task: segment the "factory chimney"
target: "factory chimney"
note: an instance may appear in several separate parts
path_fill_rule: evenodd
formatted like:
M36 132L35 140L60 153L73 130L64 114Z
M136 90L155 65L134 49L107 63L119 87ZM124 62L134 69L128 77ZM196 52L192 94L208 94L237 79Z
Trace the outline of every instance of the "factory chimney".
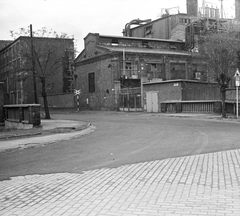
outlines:
M187 0L187 15L189 16L193 16L197 17L198 13L198 0Z
M240 21L240 0L235 0L235 19L239 21Z

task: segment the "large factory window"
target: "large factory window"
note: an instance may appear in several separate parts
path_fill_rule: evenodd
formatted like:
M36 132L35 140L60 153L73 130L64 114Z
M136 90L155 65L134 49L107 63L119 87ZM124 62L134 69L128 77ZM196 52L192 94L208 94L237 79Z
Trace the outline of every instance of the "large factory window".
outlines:
M185 63L171 63L170 65L171 75L171 79L184 79L186 78L185 67Z
M94 71L93 73L89 73L88 76L89 89L89 93L94 93L95 91L95 76Z
M187 23L186 24L189 23L190 23L190 19L183 18L179 18L179 22L181 23L185 23L183 24Z
M118 39L116 38L112 38L112 41L111 42L113 46L117 46L119 43Z
M146 36L152 34L152 24L151 26L147 26L145 29L145 34L144 35Z
M162 64L158 63L148 63L146 66L146 70L148 78L151 79L156 78L160 78L164 79L164 75L162 67Z

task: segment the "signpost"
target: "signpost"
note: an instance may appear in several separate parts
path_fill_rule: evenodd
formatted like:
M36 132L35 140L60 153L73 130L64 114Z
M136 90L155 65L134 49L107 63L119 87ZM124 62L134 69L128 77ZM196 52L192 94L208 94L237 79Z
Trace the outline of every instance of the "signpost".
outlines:
M234 78L235 76L235 80L236 92L236 118L238 118L238 88L240 85L240 74L238 68L237 68L236 72Z
M81 93L81 89L78 90L74 89L74 94L77 98L77 109L78 113L80 110L80 106L79 97Z

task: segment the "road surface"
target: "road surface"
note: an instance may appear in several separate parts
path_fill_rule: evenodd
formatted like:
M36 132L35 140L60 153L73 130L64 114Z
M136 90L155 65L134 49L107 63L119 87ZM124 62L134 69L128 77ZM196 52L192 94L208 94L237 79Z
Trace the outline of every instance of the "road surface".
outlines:
M128 164L132 164L157 160L215 152L240 148L240 132L239 134L240 124L225 122L217 120L207 120L188 118L168 117L161 115L153 115L145 113L100 112L86 112L63 114L54 114L51 118L87 121L96 127L94 132L68 141L62 141L48 145L2 153L0 155L0 180L7 179L14 176L20 176L34 174L60 173L64 172L75 173L82 173L82 171L91 170L106 167L112 168Z

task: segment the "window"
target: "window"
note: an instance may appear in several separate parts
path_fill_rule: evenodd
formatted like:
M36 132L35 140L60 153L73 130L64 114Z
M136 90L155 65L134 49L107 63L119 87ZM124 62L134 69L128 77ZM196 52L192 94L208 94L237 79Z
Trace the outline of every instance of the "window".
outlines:
M152 63L151 66L151 71L156 72L157 70L157 65L154 63Z
M112 42L111 40L113 46L114 44L115 46L119 44L119 42L117 38L112 38Z
M147 75L149 79L158 78L164 79L164 76L162 68L162 64L158 63L148 63L147 66Z
M89 89L89 93L94 93L95 91L95 76L94 71L93 73L89 73L88 76Z
M171 63L170 65L171 75L171 79L184 79L186 78L185 73L185 63Z
M152 25L147 27L145 29L145 36L152 34Z
M181 23L186 23L184 24L190 23L190 19L180 18L179 19L180 24Z
M126 62L125 67L126 70L131 70L132 68L132 67L131 63Z
M204 65L197 64L193 64L192 67L192 79L207 81L206 73L204 73L203 66Z
M142 41L142 46L144 47L148 47L149 45L148 46L148 41Z
M177 49L177 48L176 44L170 44L169 47L170 45L170 49Z

